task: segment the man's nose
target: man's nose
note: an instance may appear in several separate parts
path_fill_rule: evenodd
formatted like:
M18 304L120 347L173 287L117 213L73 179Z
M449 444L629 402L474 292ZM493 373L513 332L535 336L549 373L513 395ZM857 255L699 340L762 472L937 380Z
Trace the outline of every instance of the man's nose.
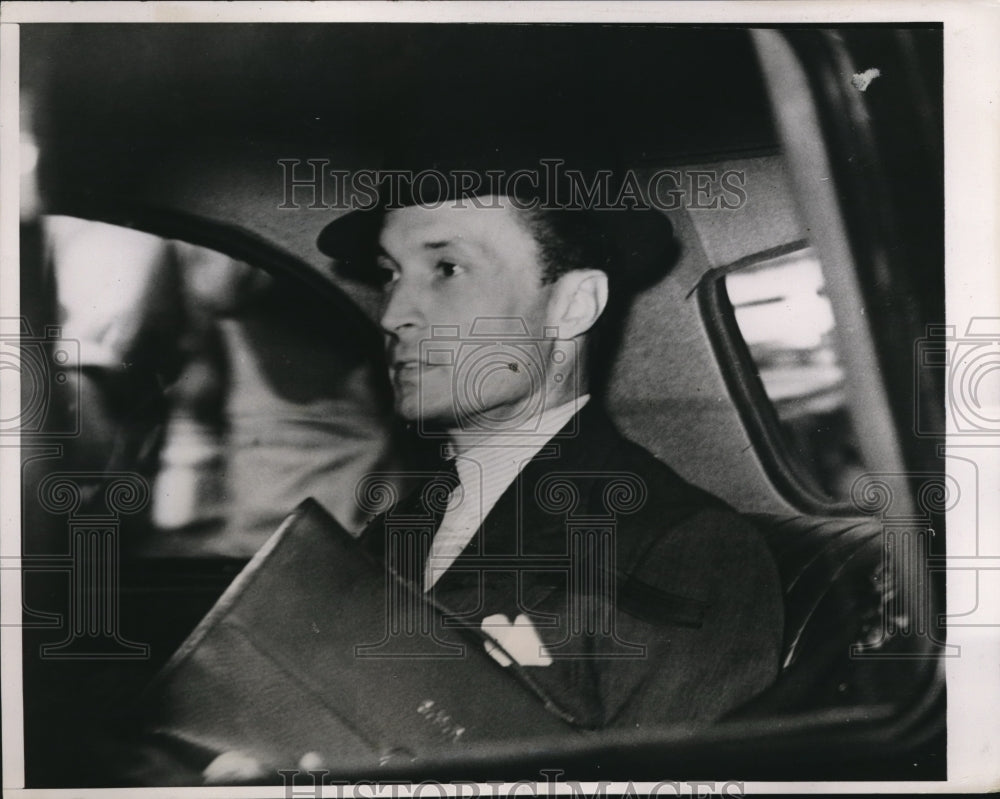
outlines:
M424 322L424 300L420 288L404 278L399 278L396 283L389 291L384 304L380 324L386 333L397 337L408 329L421 329Z

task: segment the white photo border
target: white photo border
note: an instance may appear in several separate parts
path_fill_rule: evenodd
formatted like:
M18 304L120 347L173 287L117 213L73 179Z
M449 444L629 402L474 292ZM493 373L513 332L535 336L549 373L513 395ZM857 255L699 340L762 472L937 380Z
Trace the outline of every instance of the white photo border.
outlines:
M726 2L667 3L539 2L514 3L308 2L217 3L209 2L4 2L0 8L0 276L0 317L18 317L18 23L41 22L256 22L579 22L630 23L829 24L942 22L944 27L946 282L947 322L961 331L975 317L1000 317L1000 235L996 219L1000 200L1000 5L992 3L846 1ZM909 793L976 792L1000 789L1000 679L1000 623L996 626L949 628L949 643L963 647L961 657L947 659L948 711L948 782L745 783L746 793ZM21 691L21 636L16 620L21 608L19 572L6 566L20 553L19 454L15 447L0 445L0 550L5 566L0 572L3 753L3 788L10 797L105 797L109 790L24 790ZM1000 521L1000 492L980 490L980 531L949 521L949 548L963 549L964 536L981 536L979 551L985 562L1000 570L1000 535L990 536ZM286 796L281 788L195 788L113 791L114 795L209 797ZM1000 444L962 452L964 457L975 457L983 475L1000 475ZM3 408L15 407L19 397L16 377L5 377L0 393ZM957 609L963 601L957 581L948 579L948 606ZM590 796L597 785L585 784L581 786ZM959 442L949 435L948 449Z

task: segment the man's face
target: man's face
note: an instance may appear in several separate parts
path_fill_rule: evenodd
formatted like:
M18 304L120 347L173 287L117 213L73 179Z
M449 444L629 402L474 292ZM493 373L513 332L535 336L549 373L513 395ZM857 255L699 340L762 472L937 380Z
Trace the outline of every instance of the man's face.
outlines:
M537 243L514 209L507 207L444 206L437 208L408 207L387 213L379 240L379 264L385 276L385 303L381 324L387 335L390 374L395 390L397 411L405 418L453 427L461 420L483 420L483 429L500 420L539 410L553 344L543 338L550 287L543 284ZM527 338L531 346L517 347Z

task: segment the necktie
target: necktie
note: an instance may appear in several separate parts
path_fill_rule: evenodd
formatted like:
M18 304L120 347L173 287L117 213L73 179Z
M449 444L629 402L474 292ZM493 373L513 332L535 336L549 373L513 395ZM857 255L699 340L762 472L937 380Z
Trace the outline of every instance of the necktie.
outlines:
M387 519L388 547L388 564L396 573L418 586L422 586L424 578L424 568L434 536L441 524L453 491L460 485L455 459L442 459L436 469L390 511Z

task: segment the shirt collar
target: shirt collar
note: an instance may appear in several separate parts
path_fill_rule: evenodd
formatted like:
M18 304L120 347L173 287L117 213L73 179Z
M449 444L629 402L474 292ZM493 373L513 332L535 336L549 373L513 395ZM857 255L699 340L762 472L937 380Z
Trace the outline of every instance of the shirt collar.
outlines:
M564 427L591 399L588 393L573 398L567 402L553 408L547 409L538 417L537 423L522 431L486 433L473 437L466 433L459 433L446 444L446 456L452 458L459 454L465 457L474 456L477 451L512 447L540 449Z

